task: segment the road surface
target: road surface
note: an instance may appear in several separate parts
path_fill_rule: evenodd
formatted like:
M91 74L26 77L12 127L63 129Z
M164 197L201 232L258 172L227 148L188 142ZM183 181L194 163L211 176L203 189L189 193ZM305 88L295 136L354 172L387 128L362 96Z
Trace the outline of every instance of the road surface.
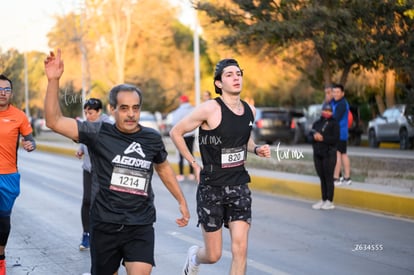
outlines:
M253 223L250 233L247 275L282 274L414 274L414 221L373 214L339 207L332 211L317 211L310 209L313 202L253 192ZM7 275L67 275L74 274L79 275L89 270L89 253L78 251L82 231L80 219L80 209L82 193L81 168L81 161L70 157L38 152L29 153L19 150L19 166L22 177L21 184L22 195L17 199L12 216L12 231L6 251L8 271ZM153 182L157 207L156 240L156 266L152 273L156 275L179 275L189 246L202 243L200 231L196 226L195 201L196 184L192 182L182 182L182 188L187 198L192 216L189 226L185 228L178 228L174 221L179 215L177 205L155 174ZM228 231L224 230L223 257L218 264L201 266L200 275L228 274L231 258ZM125 274L124 268L120 268L120 275Z

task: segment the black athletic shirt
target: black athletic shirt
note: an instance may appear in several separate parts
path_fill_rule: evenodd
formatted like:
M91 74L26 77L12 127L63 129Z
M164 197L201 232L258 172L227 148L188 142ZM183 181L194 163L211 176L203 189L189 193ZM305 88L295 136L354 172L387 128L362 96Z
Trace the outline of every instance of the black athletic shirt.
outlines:
M199 146L203 164L203 169L200 174L200 184L213 185L213 186L234 185L246 184L250 181L250 177L244 165L247 157L247 145L251 132L254 121L254 117L250 107L246 102L241 101L244 107L244 113L240 116L233 113L225 104L220 97L215 99L221 107L222 117L220 124L217 128L210 130L203 130L200 126L199 131Z
M91 208L91 217L94 221L128 225L144 225L154 223L156 218L154 203L154 196L151 183L153 172L153 163L163 163L168 156L159 133L153 129L141 126L141 130L135 133L129 134L122 133L114 125L100 122L94 123L86 122L78 122L79 142L88 146L91 156L94 181L99 186L93 190L93 200Z

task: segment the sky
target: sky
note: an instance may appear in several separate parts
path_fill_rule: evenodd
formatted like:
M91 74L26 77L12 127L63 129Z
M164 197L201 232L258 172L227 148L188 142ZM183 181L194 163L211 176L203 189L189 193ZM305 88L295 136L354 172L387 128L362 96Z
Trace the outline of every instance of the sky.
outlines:
M2 30L0 33L0 44L1 52L4 52L11 48L14 48L21 52L37 50L47 53L51 50L47 44L47 34L51 29L55 22L54 16L66 14L71 11L79 8L83 0L14 0L2 4L1 12ZM183 5L188 6L185 0L169 0L175 5ZM188 11L183 14L181 20L185 23L189 21L189 13Z
M14 0L3 3L1 10L2 25L2 30L0 33L0 47L3 53L11 48L15 48L22 52L27 51L35 50L47 52L50 50L47 45L47 34L53 26L55 21L53 15L63 15L76 8L77 4L82 1L76 0Z

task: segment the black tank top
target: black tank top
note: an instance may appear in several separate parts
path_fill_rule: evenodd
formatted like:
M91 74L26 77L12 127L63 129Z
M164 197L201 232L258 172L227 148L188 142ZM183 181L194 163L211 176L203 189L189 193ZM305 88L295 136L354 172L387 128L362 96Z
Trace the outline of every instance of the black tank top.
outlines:
M240 116L233 113L225 104L220 97L215 99L221 108L222 118L220 123L217 128L210 130L203 130L200 126L199 131L199 146L203 164L203 169L200 174L200 184L219 186L226 185L240 185L250 182L250 177L244 165L247 157L247 145L254 121L254 117L250 107L246 102L241 101L244 107L244 113Z

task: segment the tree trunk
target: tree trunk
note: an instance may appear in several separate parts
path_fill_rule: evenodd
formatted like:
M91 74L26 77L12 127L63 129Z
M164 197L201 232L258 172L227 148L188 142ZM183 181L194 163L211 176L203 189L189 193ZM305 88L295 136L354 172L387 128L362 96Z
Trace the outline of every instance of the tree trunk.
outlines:
M389 107L394 106L395 104L395 71L393 70L388 70L385 74L385 96L386 106Z
M349 73L352 67L352 64L346 64L344 67L343 71L342 72L340 80L340 84L342 84L345 88L345 84L346 84Z
M324 86L326 86L332 84L331 73L329 66L322 65L323 67L323 76Z
M385 108L385 107L384 103L383 98L380 94L376 94L375 97L376 103L378 108L379 114L382 114L384 112ZM375 117L375 115L372 116Z

